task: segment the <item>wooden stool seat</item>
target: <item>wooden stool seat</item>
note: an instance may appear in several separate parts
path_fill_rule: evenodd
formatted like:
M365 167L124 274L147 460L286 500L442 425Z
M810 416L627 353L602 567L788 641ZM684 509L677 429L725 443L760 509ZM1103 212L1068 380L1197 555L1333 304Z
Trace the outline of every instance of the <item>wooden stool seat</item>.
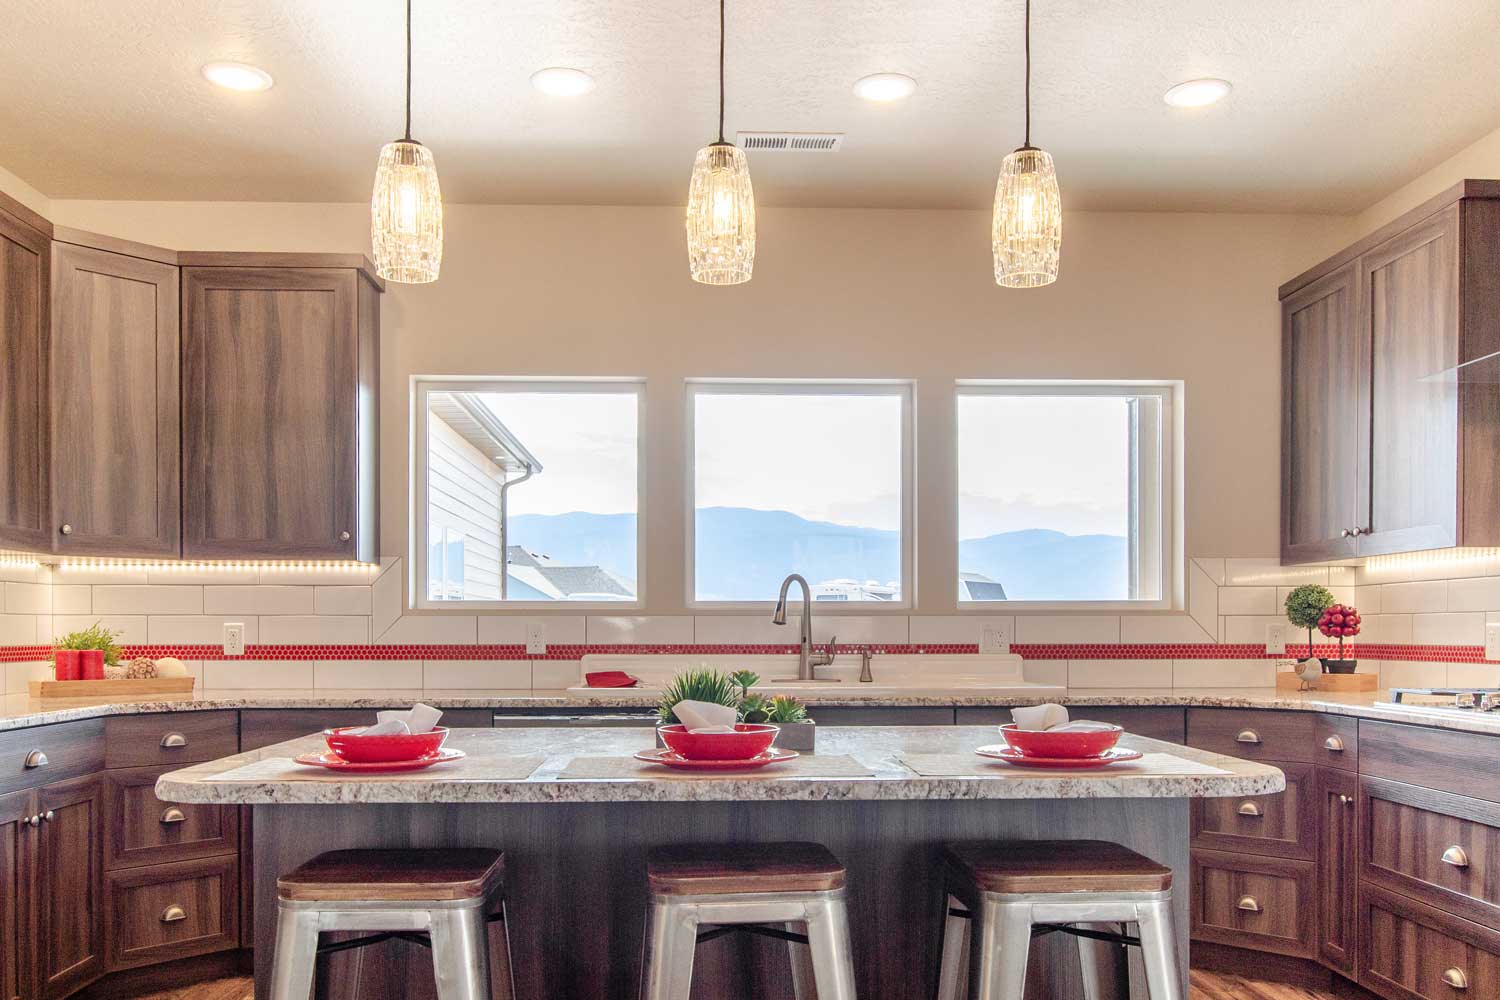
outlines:
M1012 841L949 844L945 848L945 863L953 875L972 883L982 892L1017 894L1088 892L1096 893L1163 892L1172 888L1172 870L1118 844L1100 841Z
M811 843L779 843L775 844L730 844L684 845L656 848L649 854L647 869L648 879L652 894L670 896L751 893L828 892L843 888L846 870L836 857L822 845Z
M327 852L314 858L277 880L280 898L291 901L447 901L485 899L494 893L504 881L504 855L499 851L476 848L453 849L358 849Z

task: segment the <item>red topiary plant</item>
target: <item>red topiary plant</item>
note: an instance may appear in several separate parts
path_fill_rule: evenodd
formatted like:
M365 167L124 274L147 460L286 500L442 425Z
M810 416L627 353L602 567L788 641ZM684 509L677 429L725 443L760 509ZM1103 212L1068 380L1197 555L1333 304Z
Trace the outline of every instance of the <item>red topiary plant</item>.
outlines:
M1339 638L1339 660L1344 658L1344 638L1359 635L1361 628L1361 619L1357 609L1340 604L1335 604L1323 610L1318 623L1318 629L1325 636Z

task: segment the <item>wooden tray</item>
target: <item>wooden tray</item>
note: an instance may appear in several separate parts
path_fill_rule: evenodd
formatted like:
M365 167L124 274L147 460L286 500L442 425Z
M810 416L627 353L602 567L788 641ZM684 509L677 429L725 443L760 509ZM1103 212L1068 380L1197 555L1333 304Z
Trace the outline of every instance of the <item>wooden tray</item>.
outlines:
M1378 689L1378 675L1374 673L1330 674L1325 673L1318 676L1310 686L1310 690L1333 692L1357 692L1374 691ZM1276 690L1281 691L1289 690L1294 691L1300 690L1302 682L1294 672L1281 671L1276 674Z
M192 694L196 680L193 676L111 680L42 681L34 680L29 682L30 696L34 698L61 698L140 697L154 695L167 695L186 696Z

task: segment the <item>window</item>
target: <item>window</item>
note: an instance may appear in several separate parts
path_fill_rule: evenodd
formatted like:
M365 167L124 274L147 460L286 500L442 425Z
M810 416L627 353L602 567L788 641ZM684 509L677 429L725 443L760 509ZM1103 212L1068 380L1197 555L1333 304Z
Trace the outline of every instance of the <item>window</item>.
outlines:
M1048 385L1001 383L960 383L957 398L958 513L958 597L960 602L1028 601L1066 604L1076 602L1163 602L1168 594L1172 533L1169 528L1172 458L1172 387L1083 383Z
M693 382L688 386L691 523L688 538L690 598L695 605L774 602L783 579L794 571L808 579L815 601L899 607L910 607L911 537L911 386L907 383L821 383Z
M639 419L643 389L638 382L498 380L478 381L420 380L417 385L418 486L416 490L417 564L423 605L578 602L634 605L639 603Z

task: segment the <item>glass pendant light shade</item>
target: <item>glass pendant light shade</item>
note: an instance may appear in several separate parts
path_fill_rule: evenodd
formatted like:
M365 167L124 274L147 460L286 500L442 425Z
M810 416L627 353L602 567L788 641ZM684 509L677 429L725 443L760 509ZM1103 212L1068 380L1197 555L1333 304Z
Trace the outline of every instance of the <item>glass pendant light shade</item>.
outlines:
M686 231L692 279L703 284L730 285L749 281L752 276L756 247L755 205L747 157L743 151L732 143L716 142L698 151L691 180L686 216Z
M1058 277L1062 232L1062 218L1059 189L1052 157L1045 151L1032 147L1023 147L1009 154L1003 162L997 184L992 223L992 236L995 280L1000 286L1019 288L1035 287L1053 283Z
M384 145L380 155L371 203L372 245L378 273L383 279L406 283L425 283L438 279L443 251L443 217L441 195L433 154L423 144L410 140L398 140Z

